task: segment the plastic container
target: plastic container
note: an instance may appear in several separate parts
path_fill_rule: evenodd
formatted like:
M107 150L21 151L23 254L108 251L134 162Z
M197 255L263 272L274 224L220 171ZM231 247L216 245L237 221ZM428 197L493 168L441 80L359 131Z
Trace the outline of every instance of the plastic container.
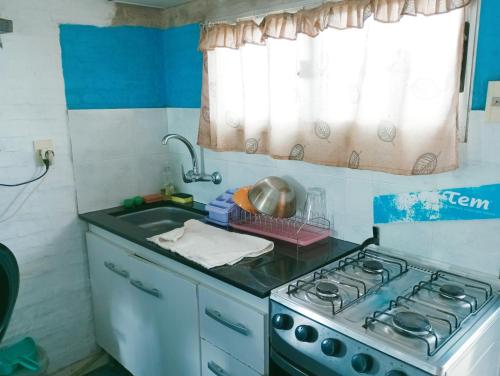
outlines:
M49 362L48 358L45 351L40 347L37 347L38 353L38 359L40 366L40 367L39 371L35 372L29 370L22 367L18 367L16 371L11 375L14 376L45 376L49 373L47 373Z
M42 369L42 365L39 359L39 351L33 339L29 337L27 337L19 341L6 347L0 348L0 375L4 376L17 374L17 371L28 370L32 374L38 374Z
M207 218L208 221L216 224L222 226L227 226L229 222L231 212L232 212L235 207L235 204L232 197L236 189L229 189L223 194L219 196L204 207L209 214Z

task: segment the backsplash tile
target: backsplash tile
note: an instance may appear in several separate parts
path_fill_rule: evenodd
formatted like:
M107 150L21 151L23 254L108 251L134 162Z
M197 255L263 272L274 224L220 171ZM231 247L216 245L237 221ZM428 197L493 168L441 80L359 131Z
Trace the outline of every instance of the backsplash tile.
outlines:
M114 110L82 110L68 111L70 133L72 144L74 171L77 192L78 212L82 213L120 205L125 198L157 192L160 188L163 167L167 159L167 148L161 144L162 137L168 133L167 109L116 109Z

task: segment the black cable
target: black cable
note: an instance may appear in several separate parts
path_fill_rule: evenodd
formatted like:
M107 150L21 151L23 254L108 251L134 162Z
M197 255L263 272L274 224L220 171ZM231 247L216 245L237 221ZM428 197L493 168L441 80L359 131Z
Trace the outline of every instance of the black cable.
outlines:
M24 185L29 184L36 181L41 179L48 173L49 169L50 163L49 159L44 159L43 161L45 166L45 170L42 175L39 176L33 179L23 182L15 184L4 184L0 183L0 186L5 187L15 187Z

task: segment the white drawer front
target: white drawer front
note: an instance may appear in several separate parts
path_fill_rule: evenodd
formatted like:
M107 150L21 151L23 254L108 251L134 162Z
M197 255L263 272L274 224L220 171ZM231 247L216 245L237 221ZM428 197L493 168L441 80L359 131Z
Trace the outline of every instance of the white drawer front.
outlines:
M265 324L266 317L262 314L243 304L231 298L206 287L200 286L199 291L200 325L201 337L225 351L241 361L255 369L259 374L265 374L266 370L266 363L265 356L267 347L265 334L266 322Z
M202 376L259 376L259 374L249 367L240 362L227 353L204 340L202 340Z

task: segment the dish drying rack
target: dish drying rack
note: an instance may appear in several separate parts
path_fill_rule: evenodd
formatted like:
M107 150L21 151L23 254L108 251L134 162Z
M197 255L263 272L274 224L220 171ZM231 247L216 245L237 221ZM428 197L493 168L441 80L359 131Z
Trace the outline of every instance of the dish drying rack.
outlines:
M243 231L277 239L292 243L298 246L307 246L324 239L330 236L330 221L325 218L315 218L311 220L307 220L299 215L289 218L278 218L258 213L254 214L248 212L236 206L230 215L229 226L236 229Z

